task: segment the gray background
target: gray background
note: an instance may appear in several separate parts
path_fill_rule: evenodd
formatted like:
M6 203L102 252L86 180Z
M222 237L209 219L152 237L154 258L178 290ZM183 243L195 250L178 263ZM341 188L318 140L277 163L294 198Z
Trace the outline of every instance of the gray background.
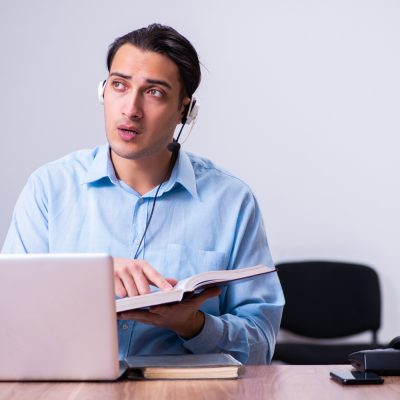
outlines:
M260 203L275 261L325 258L361 262L374 266L380 274L383 292L383 327L379 337L384 341L400 334L399 245L400 231L399 202L400 50L400 2L387 0L263 1L107 1L2 1L0 5L1 92L0 167L1 181L0 242L4 239L16 199L30 173L45 162L56 159L73 150L92 147L105 141L102 110L96 99L97 82L106 76L105 57L107 48L114 38L131 30L155 22L169 24L188 37L198 50L203 64L203 81L197 96L201 105L199 120L184 148L205 156L241 177L251 185Z

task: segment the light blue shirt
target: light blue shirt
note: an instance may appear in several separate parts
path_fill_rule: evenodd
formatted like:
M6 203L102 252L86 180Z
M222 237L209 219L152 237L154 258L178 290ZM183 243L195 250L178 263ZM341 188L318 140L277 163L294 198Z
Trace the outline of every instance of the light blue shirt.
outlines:
M91 150L84 150L72 153L59 160L46 164L31 175L16 204L11 223L2 251L4 253L32 253L105 252L115 257L133 258L149 217L156 188L142 196L117 179L110 157L109 146L105 145ZM182 279L205 270L232 269L262 264L273 266L259 208L251 191L241 180L217 168L211 161L181 151L169 180L162 185L158 195L154 213L138 257L146 260L164 276ZM132 321L118 321L120 359L136 354L170 354L227 352L246 364L266 364L271 360L280 323L284 299L277 274L273 273L247 282L231 285L223 289L220 296L206 301L201 308L205 315L205 324L201 332L192 339L185 340L172 331Z

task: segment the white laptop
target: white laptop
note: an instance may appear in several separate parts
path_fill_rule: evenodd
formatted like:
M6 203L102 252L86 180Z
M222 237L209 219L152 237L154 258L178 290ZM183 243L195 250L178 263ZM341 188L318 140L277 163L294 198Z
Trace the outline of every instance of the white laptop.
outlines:
M0 380L113 380L119 377L117 325L112 260L110 256L98 254L48 254L4 255L0 256Z

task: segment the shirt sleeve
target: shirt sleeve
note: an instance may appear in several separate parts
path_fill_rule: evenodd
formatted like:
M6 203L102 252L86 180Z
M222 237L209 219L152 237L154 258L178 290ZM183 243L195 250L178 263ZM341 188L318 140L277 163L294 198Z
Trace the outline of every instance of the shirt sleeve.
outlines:
M38 175L33 174L28 180L19 197L15 206L10 226L2 249L2 253L45 253L49 252L48 234L47 201L43 185Z
M227 352L231 354L241 362L247 364L269 364L272 358L279 329L284 302L283 294L277 273L273 272L240 284L231 284L225 289L220 297L221 315L217 316L205 313L205 323L201 332L194 338L184 341L184 346L193 353ZM260 212L254 196L250 193L244 202L238 217L232 253L230 259L230 266L234 268L264 264L272 268L273 264Z

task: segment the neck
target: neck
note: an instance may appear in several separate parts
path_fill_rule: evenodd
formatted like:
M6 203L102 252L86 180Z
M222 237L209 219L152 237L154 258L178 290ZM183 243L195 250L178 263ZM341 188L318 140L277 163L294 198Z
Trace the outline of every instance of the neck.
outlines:
M123 158L119 156L111 150L111 158L117 177L141 195L145 194L157 186L165 180L169 178L169 170L171 163L171 153L167 150L161 153L135 160Z

